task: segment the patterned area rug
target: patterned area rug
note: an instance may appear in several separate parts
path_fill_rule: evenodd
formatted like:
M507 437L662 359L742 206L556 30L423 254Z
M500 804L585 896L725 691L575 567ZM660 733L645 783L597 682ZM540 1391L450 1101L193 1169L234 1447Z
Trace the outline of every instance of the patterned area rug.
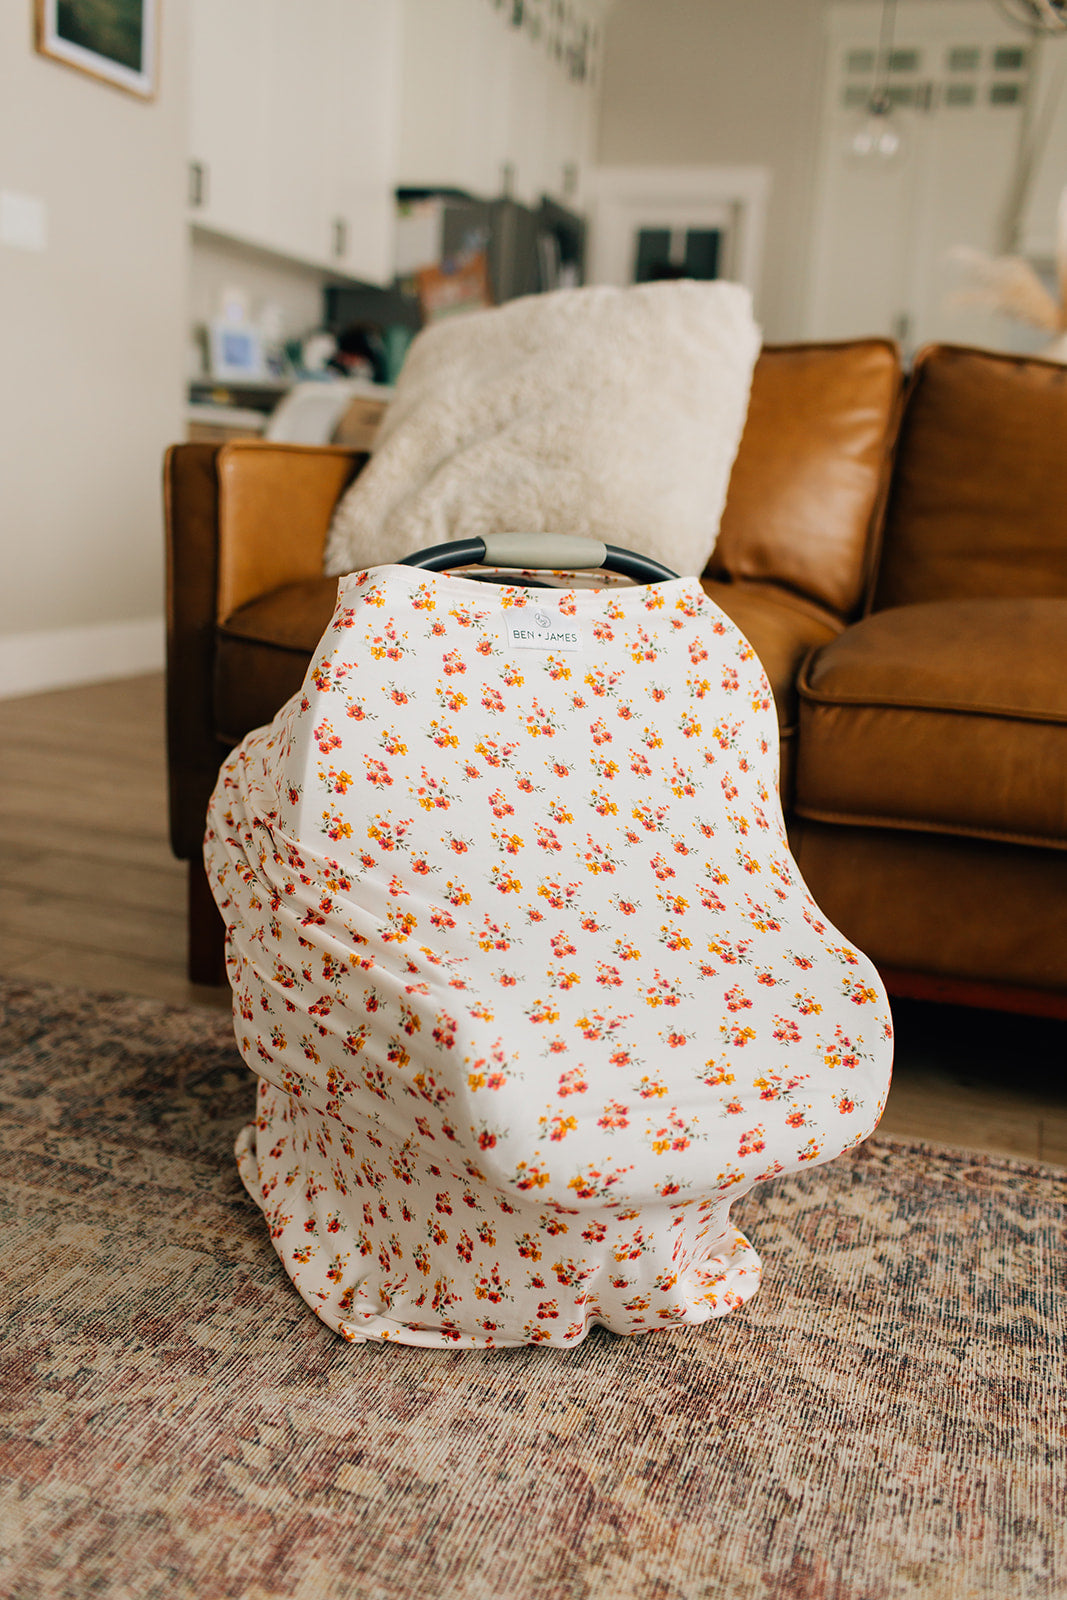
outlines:
M11 982L2 986L3 1391L0 1591L27 1600L90 1596L119 1600L661 1600L1011 1600L1067 1593L1067 1413L1064 1406L1064 1171L886 1137L819 1170L764 1186L736 1209L766 1264L761 1292L721 1323L627 1340L597 1331L576 1350L451 1351L345 1344L312 1317L289 1285L234 1168L230 1146L254 1099L223 1014Z

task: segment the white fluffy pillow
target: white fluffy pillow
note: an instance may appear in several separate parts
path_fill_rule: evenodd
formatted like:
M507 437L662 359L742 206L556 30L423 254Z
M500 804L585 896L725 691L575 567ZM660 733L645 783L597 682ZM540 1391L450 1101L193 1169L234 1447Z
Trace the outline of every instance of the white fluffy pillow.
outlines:
M585 535L649 554L683 575L700 575L713 549L734 456L741 436L759 340L748 291L735 284L684 280L626 288L596 287L529 296L494 309L446 319L425 329L412 345L371 460L337 506L326 547L325 571L331 575L388 562L433 544L500 531L550 531Z

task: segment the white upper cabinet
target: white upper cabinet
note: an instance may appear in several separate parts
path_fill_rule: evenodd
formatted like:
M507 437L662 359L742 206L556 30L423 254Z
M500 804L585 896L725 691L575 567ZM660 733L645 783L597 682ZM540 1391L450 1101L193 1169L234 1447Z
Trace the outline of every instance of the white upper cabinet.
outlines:
M392 239L400 33L398 0L192 0L190 215L195 223L291 258L369 282L383 282L392 276Z
M319 262L330 258L334 166L338 153L331 131L335 86L331 69L336 5L326 0L259 0L269 27L271 58L267 76L272 88L264 130L261 160L266 166L267 211L262 225L265 241L282 253Z
M452 187L484 191L488 182L491 192L499 187L500 173L491 171L493 147L501 141L486 137L485 106L472 91L474 82L489 85L491 95L500 84L500 52L493 47L506 39L488 7L471 0L405 0L402 13L403 37L399 103L398 183L415 187Z
M526 204L536 204L544 194L574 202L585 170L593 158L605 5L602 0L404 0L398 183L413 187L452 186L486 198L508 191Z
M333 152L332 173L330 263L335 270L367 282L382 283L392 280L394 269L395 196L400 68L401 17L399 7L390 0L332 0L338 15L333 71L330 140Z
M263 26L264 0L193 0L190 21L190 206L193 219L221 231L252 239L262 226L267 213L268 172L264 146L271 97L272 43L269 30Z

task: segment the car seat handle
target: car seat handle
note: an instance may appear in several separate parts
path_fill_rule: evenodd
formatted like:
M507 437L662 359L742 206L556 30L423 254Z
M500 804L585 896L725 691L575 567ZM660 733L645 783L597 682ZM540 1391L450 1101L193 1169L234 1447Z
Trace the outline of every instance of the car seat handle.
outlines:
M653 559L614 545L584 537L555 533L502 532L435 545L405 557L400 563L438 572L461 565L484 564L533 570L557 571L602 569L623 574L640 583L654 583L675 579L679 575Z

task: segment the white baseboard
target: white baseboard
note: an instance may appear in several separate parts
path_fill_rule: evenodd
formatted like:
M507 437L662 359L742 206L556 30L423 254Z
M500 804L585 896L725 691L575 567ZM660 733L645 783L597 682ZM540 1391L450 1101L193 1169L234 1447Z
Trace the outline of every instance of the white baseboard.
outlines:
M129 621L0 636L0 698L28 695L37 692L161 670L164 662L165 634L162 616Z

